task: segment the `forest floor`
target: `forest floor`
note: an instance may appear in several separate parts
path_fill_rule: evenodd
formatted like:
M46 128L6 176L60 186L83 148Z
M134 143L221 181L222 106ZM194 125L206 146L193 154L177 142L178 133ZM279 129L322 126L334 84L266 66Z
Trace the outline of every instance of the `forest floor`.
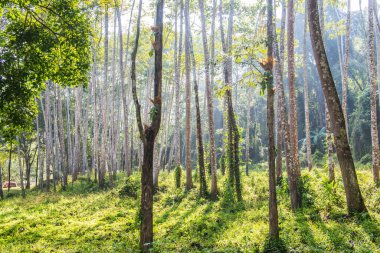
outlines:
M42 193L36 190L28 191L26 199L22 199L18 190L12 190L0 204L0 252L137 252L139 235L138 213L139 207L138 188L140 175L136 173L128 182L129 190L125 189L125 176L118 176L114 188L100 191L95 183L89 183L84 179L79 180L65 191ZM257 170L248 176L242 175L244 202L239 204L229 201L223 189L224 176L219 175L220 196L218 202L198 197L198 187L187 192L182 188L177 190L174 185L174 173L161 172L160 177L160 187L154 198L154 252L259 252L266 248L268 229L268 188L267 171ZM358 170L360 185L370 214L347 217L346 212L342 180L338 179L336 185L327 182L327 171L323 169L316 169L311 172L303 170L303 207L295 214L291 212L286 184L277 188L280 229L280 238L289 252L380 252L380 188L376 187L372 181L371 172L368 168ZM128 197L126 193L133 195L137 188L137 195Z

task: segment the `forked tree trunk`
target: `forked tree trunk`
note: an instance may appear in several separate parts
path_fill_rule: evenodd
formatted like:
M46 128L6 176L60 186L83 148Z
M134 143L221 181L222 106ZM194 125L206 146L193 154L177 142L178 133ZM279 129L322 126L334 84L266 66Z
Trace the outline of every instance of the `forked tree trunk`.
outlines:
M142 0L139 1L139 12L137 22L136 36L134 48L132 54L132 64L131 73L133 98L135 105L137 122L141 140L142 140L144 151L141 178L141 216L140 239L140 248L142 252L149 252L153 242L153 159L155 140L160 128L161 120L161 113L162 103L161 99L162 87L162 56L163 46L162 42L163 24L163 18L164 0L158 0L156 6L156 14L155 25L151 27L152 31L156 37L152 45L155 53L154 76L154 98L150 101L154 104L150 111L151 119L151 124L143 126L141 118L141 106L138 100L136 88L136 57L140 33L140 25L142 4Z
M308 17L312 46L315 59L324 95L326 99L328 110L332 118L332 129L334 134L337 154L340 165L344 185L346 194L347 206L349 212L365 212L367 211L362 197L358 182L353 159L347 137L344 116L338 95L328 62L323 42L319 18L318 8L318 4L316 0L308 0Z

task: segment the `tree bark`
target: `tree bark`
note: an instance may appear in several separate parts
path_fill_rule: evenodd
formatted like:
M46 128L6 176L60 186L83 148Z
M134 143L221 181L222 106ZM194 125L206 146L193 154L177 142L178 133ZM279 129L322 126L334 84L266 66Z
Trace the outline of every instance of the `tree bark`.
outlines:
M186 81L186 126L185 128L186 136L185 140L186 144L186 189L188 190L193 187L192 176L191 150L191 123L190 125L191 119L191 89L190 64L189 42L188 44L189 37L188 30L186 27L185 32L185 59L186 75L185 73ZM185 6L184 10L185 14L185 27L190 26L189 8L189 0L185 0Z
M268 149L269 153L268 157L269 173L269 234L271 238L278 240L279 238L278 213L277 207L276 186L276 179L275 156L275 150L274 127L274 104L273 73L273 65L271 64L270 68L266 69L269 77L267 81L267 117L268 139ZM273 25L273 0L267 0L267 46L268 48L267 57L269 61L273 62L273 40L274 36Z
M132 63L131 74L133 99L135 104L137 123L144 150L143 159L141 178L141 216L140 239L140 248L142 252L150 252L153 240L153 159L155 140L160 128L161 120L161 114L162 102L161 98L162 90L162 58L163 46L162 42L163 24L163 18L164 0L158 0L156 6L156 14L155 25L151 27L151 28L154 33L155 39L152 44L155 53L154 76L154 98L150 101L154 104L150 111L151 119L151 124L143 126L141 118L141 106L138 100L136 88L136 57L140 33L140 25L142 4L142 0L139 0L139 12L137 22L136 36L134 48L132 54Z
M21 159L20 145L19 141L19 137L17 135L16 140L18 144L17 145L18 162L20 177L20 185L22 193L22 197L25 198L26 196L24 185L23 171Z
M372 158L372 164L373 180L377 183L379 180L379 169L380 165L379 158L379 145L377 119L377 96L376 92L377 90L376 83L377 85L376 72L375 57L374 34L374 3L372 0L368 0L368 21L369 27L368 48L369 48L368 52L369 74L371 86L371 124Z
M214 67L214 38L214 32L212 32L211 45L211 51L212 56L211 61L212 81L211 83L210 76L210 59L208 47L206 28L206 21L204 7L204 0L198 0L201 16L202 35L203 49L204 60L206 92L207 100L208 124L210 143L210 155L211 177L211 193L212 197L216 198L217 192L216 158L215 135L213 113L214 112L213 105L213 89ZM212 23L211 31L215 31L216 4L216 0L213 0Z
M304 99L305 115L305 119L306 151L306 155L309 172L312 168L311 145L310 123L309 101L308 81L307 68L307 41L306 37L307 33L307 5L305 1L305 13L304 28L303 49L303 66L304 88Z
M290 134L291 146L292 150L291 151L293 158L293 165L295 170L298 175L300 172L298 154L298 129L297 108L296 95L295 72L294 44L294 5L293 0L288 0L288 4L287 29L288 39L287 43L288 57L288 75L289 97L289 119L291 123ZM295 204L297 208L301 206L300 199Z
M346 131L349 136L349 128L347 112L347 102L348 82L348 73L349 53L350 44L351 22L351 0L347 0L347 15L346 22L345 39L344 60L343 73L342 94L342 103L343 111L346 123Z
M206 196L207 192L207 188L205 171L204 154L203 139L202 126L200 108L199 102L198 87L197 79L196 74L196 62L195 60L190 27L190 23L186 21L186 32L187 36L186 45L189 49L185 51L191 56L191 60L193 77L194 93L195 97L196 117L196 121L197 133L196 131L197 138L198 160L199 171L200 181L200 196ZM216 197L216 192L215 195Z
M365 212L367 211L362 197L358 182L353 159L347 137L344 116L338 95L328 62L324 46L323 41L319 18L318 8L318 4L316 0L308 0L308 17L312 46L323 91L324 96L325 96L329 112L332 118L332 125L336 146L337 154L340 165L344 185L346 194L347 206L349 212Z

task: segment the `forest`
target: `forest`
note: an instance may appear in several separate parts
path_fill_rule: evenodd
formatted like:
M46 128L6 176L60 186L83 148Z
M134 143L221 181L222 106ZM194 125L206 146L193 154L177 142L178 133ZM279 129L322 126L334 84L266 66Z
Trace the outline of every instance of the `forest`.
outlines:
M377 0L69 0L0 0L0 252L305 252L380 252L380 153L379 149L380 99L380 26Z

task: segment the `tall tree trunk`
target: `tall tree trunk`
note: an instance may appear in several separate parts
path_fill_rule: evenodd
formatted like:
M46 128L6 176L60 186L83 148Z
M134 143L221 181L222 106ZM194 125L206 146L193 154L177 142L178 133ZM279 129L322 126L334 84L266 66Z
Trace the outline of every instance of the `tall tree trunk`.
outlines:
M179 31L180 29L179 36L179 41L177 41L177 36L178 38L177 31L177 3L175 6L176 17L175 20L175 35L174 54L175 76L175 105L176 103L175 112L175 125L178 127L175 127L174 140L175 138L175 162L176 166L180 166L181 159L180 136L180 97L180 80L181 74L182 52L183 16L183 0L179 0L180 4L180 12Z
M306 153L308 168L310 171L312 168L311 145L310 123L309 102L308 80L307 69L307 41L306 37L307 33L307 5L305 1L305 13L304 28L303 49L303 66L304 88L304 97L305 117L305 121L306 149Z
M10 187L11 175L11 170L12 154L12 141L11 139L10 144L9 154L8 167L8 192L10 191Z
M277 208L276 185L275 151L274 126L274 100L273 75L272 76L273 68L273 41L274 36L273 25L273 0L267 0L267 49L268 47L267 58L270 66L264 69L267 74L266 85L267 83L267 117L268 139L268 149L269 153L268 157L269 173L269 234L272 239L279 239L278 212Z
M239 138L240 138L235 117L232 101L232 58L231 54L232 46L233 21L234 17L234 0L230 0L229 7L229 14L227 35L227 39L225 42L223 29L221 21L221 34L223 51L225 55L227 55L223 65L224 79L224 83L228 88L225 93L225 97L227 109L227 137L228 141L229 181L230 187L235 187L236 196L238 201L242 201L241 186L240 181L239 158ZM220 11L220 15L222 15L222 11Z
M22 197L24 198L26 197L24 185L23 171L21 159L20 145L19 140L20 142L18 135L16 138L17 144L18 142L17 146L18 162L20 178L20 185L22 193Z
M74 183L77 179L80 168L80 160L81 162L80 155L80 129L82 128L80 125L82 103L82 89L83 88L79 87L75 89L75 120L74 125L75 129L74 136L74 154L73 167L72 180Z
M250 149L250 133L251 117L250 119L251 113L251 106L250 102L252 99L252 94L251 96L252 91L251 91L248 86L246 92L248 97L247 105L246 120L247 122L246 123L245 150L245 167L247 177L249 173L249 171Z
M123 60L123 44L122 27L120 9L117 7L118 28L119 27L118 33L119 41L119 60L120 82L122 92L123 112L124 126L123 124L124 140L123 146L124 145L123 152L124 150L123 158L123 162L128 177L132 174L130 163L128 162L129 152L129 146L128 123L128 113L127 94L125 84L124 82L125 78L125 74ZM127 35L127 47L126 52L128 55L129 40L130 34L130 30L132 18L132 13L135 4L135 0L133 0L128 28ZM127 56L126 61L127 63Z
M286 14L286 5L285 0L282 0L281 7L282 12L281 19L280 44L279 47L277 41L276 29L274 29L275 34L274 47L275 57L278 64L275 65L274 72L274 82L276 83L277 97L277 108L276 106L277 114L277 121L276 144L277 151L276 162L276 172L277 182L279 185L282 181L282 150L284 130L284 125L288 126L288 121L284 119L287 118L287 110L284 106L285 112L282 111L282 104L285 100L285 99L281 103L281 97L284 92L283 81L282 79L283 75L283 60L285 40ZM286 158L287 164L289 164L287 152L286 153ZM286 112L286 115L282 114Z
M136 88L136 58L140 33L140 25L142 4L142 0L139 1L139 12L137 22L136 36L135 43L131 58L132 62L131 74L133 99L135 104L137 122L141 140L142 140L144 151L141 178L142 189L141 196L141 209L140 246L141 252L149 252L153 241L153 159L155 140L160 128L162 103L161 97L162 91L162 59L163 45L162 41L163 25L163 18L164 0L158 0L156 6L156 12L155 25L151 27L152 31L156 37L152 45L155 53L154 76L154 98L150 101L154 104L150 111L151 119L151 124L143 126L141 118L141 106L138 100Z
M54 123L54 130L53 128L54 135L53 133L54 138L54 142L55 162L55 168L53 172L54 184L54 191L56 191L56 184L60 177L61 165L61 156L60 151L61 149L59 140L58 129L58 121L57 104L58 106L57 100L57 96L59 96L58 91L58 85L54 85L55 96L54 97L53 111Z
M348 81L348 74L349 52L350 44L351 22L351 0L347 0L347 13L346 22L345 39L344 60L343 73L342 94L342 103L343 111L346 123L346 131L349 136L349 128L347 112L347 103Z
M63 182L63 186L64 190L67 185L67 175L68 167L65 150L66 150L64 139L64 124L62 110L61 90L57 84L58 94L58 100L57 104L58 108L58 116L59 124L58 125L60 148L61 162ZM36 156L39 157L39 156L40 155Z
M334 168L333 155L333 142L332 138L333 138L331 131L332 131L332 126L331 119L328 108L326 99L325 102L325 113L326 131L327 151L327 155L328 159L327 159L329 175L329 180L334 182L335 178ZM321 26L322 43L324 43L324 13L324 4L323 0L318 0L319 2L319 12L320 14L319 19Z
M358 182L353 159L347 137L344 116L338 95L328 62L323 42L323 39L320 25L318 9L318 3L314 0L308 0L308 18L311 38L311 42L316 63L324 95L326 99L328 110L332 118L332 128L334 135L336 146L338 159L340 164L346 195L347 204L349 212L366 212L366 208L362 197Z
M50 176L51 156L51 150L52 152L51 145L51 134L50 136L51 128L51 121L50 116L51 118L50 99L49 88L47 88L45 92L45 138L46 168L46 187L48 192L50 189Z
M72 146L71 129L70 124L71 126L70 107L70 91L71 90L67 89L66 107L67 115L67 144L68 142L67 149L67 160L68 166L66 172L66 174L69 174L72 169L73 163L73 155Z
M283 135L285 147L286 159L286 164L291 203L292 210L295 211L296 210L301 199L301 196L298 184L299 184L299 175L293 163L294 157L291 150L291 144L290 127L288 119L288 115L285 98L285 93L282 74L283 72L283 61L282 61L284 54L284 43L282 42L279 50L278 48L276 40L275 41L274 53L276 61L280 64L274 64L275 70L275 76L277 84L279 94L278 95L278 103L280 104L281 112L281 118L282 122L281 125L283 129ZM285 32L281 31L281 38L284 38L284 33ZM283 24L281 29L285 29L285 24Z
M185 6L184 10L185 14L185 51L186 81L186 124L185 128L186 136L185 140L186 144L186 189L188 190L193 187L192 176L191 150L191 93L191 89L190 64L189 42L188 44L189 36L187 27L190 26L189 8L189 0L185 0Z
M208 124L210 143L210 155L211 177L211 195L216 198L217 192L216 158L215 135L213 114L214 111L213 106L213 84L210 79L210 59L207 39L206 26L206 20L204 8L204 0L198 0L201 16L202 36L204 61L205 75L206 92L207 100ZM216 4L216 0L213 0L212 23L211 31L215 31ZM214 62L214 34L211 40L211 49L212 59ZM212 82L214 77L214 64L212 61Z
M187 43L186 47L189 49L185 49L186 53L191 55L191 59L192 69L195 100L196 114L196 124L197 130L196 134L197 140L198 158L200 189L200 196L206 196L207 192L207 188L205 170L203 141L202 126L200 108L199 102L198 87L197 79L196 74L196 63L194 53L190 24L189 22L186 22L186 39L185 43ZM214 197L217 194L215 193ZM186 58L187 60L187 55Z
M298 154L298 128L296 92L295 73L294 43L294 5L293 0L288 0L288 4L287 29L288 38L287 42L288 58L288 75L289 97L289 120L292 126L290 129L291 151L293 158L293 164L297 179L298 179L300 172ZM300 199L297 199L296 203L294 203L296 208L300 207L301 205Z
M379 180L379 169L380 165L379 160L379 147L377 119L377 96L376 92L377 90L376 83L377 85L376 72L375 57L374 34L374 3L372 0L368 0L368 20L369 28L368 47L369 45L368 56L369 69L371 88L371 133L372 139L371 137L372 145L372 162L373 180L377 183Z

